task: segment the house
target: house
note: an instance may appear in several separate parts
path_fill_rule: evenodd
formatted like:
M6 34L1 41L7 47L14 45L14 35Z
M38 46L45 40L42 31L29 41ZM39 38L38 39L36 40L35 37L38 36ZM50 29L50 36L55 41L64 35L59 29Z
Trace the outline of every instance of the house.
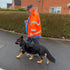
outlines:
M26 8L28 6L26 5L33 4L34 8L40 12L48 13L52 13L65 14L70 14L70 0L12 0L12 9L21 8Z
M70 0L22 0L21 3L21 7L27 8L26 7L27 5L32 4L34 5L35 9L39 11L39 12L52 13L66 14L70 14Z
M12 9L21 8L21 0L12 0L12 6L11 7Z
M12 5L11 3L7 3L7 8L9 8L10 9Z

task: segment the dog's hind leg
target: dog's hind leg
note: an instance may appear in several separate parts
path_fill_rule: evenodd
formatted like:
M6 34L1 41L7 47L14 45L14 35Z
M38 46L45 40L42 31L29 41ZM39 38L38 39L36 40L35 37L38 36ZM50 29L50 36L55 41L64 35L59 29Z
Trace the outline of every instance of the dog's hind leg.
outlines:
M47 53L45 53L45 57L47 60L47 64L51 63L50 62L48 58L47 57Z
M42 60L36 62L38 63L39 64L40 64L44 61L42 57L39 58Z
M33 55L30 55L29 61L30 60L34 59L33 58Z
M17 56L15 57L18 58L19 58L25 54L21 53Z

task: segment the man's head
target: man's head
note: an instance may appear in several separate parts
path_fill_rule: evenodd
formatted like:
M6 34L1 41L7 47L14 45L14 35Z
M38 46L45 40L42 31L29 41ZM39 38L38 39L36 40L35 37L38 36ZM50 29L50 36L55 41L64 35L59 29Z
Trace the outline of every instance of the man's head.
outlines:
M31 4L27 6L27 11L30 13L32 13L33 7L33 5Z

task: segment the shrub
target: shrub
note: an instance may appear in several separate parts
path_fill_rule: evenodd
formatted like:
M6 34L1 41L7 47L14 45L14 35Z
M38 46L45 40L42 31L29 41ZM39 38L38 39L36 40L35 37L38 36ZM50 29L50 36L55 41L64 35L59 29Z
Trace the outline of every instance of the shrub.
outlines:
M0 9L0 11L27 11L25 9L21 8L18 8L14 9Z

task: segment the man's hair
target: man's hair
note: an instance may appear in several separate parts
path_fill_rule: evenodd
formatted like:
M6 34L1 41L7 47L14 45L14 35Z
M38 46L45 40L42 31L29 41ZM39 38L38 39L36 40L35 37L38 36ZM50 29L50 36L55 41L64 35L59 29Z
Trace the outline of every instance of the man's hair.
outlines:
M27 6L27 10L28 10L34 6L31 4Z

